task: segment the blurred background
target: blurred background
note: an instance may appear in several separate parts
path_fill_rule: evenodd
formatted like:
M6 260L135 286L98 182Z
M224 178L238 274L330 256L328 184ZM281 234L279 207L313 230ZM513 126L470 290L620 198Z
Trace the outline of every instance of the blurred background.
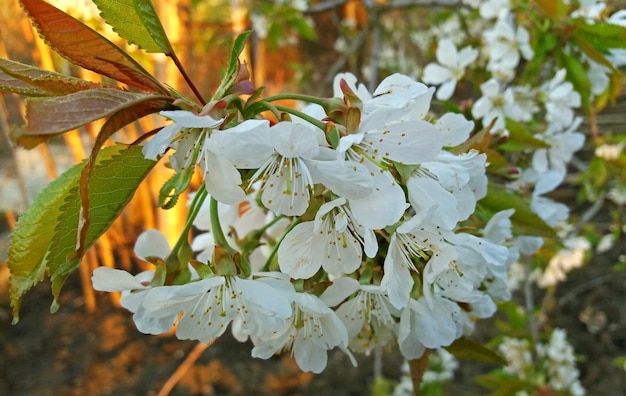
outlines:
M331 353L326 371L320 376L300 372L287 354L267 361L251 359L250 348L224 336L206 350L189 341L179 341L170 334L156 337L142 335L135 329L130 314L119 307L116 297L93 292L90 280L92 270L101 264L137 272L144 264L133 256L133 245L137 235L148 228L160 228L173 243L183 226L186 211L184 199L167 213L155 207L158 190L171 174L165 167L157 167L137 192L132 202L107 233L88 251L79 270L69 278L62 294L60 311L52 316L48 310L52 300L47 282L38 285L25 296L18 325L11 326L6 258L9 233L20 213L26 210L39 191L62 172L86 157L101 124L96 122L28 151L10 144L9 130L23 123L23 102L17 95L0 94L0 365L0 394L13 395L166 395L312 395L324 392L339 395L388 394L389 388L375 388L375 376L396 380L400 377L402 360L396 350L385 351L373 356L359 356L359 368L354 368L342 353ZM331 0L323 1L161 0L154 3L177 54L197 87L208 97L217 88L234 36L244 30L255 29L241 58L247 63L256 87L265 86L265 96L287 91L326 96L332 95L332 80L337 72L352 71L372 89L382 78L395 71L419 77L425 54L433 52L430 37L416 32L429 26L429 10L453 12L456 1L415 1L411 7L386 7L386 1L367 2ZM555 292L561 299L551 324L567 328L576 350L585 355L588 363L582 369L583 383L592 394L608 394L624 388L624 375L611 364L612 356L626 353L626 308L619 302L626 290L624 276L606 277L606 268L626 254L625 246L616 249L597 258L599 265L576 273ZM0 56L98 82L101 76L69 64L43 43L15 0L0 0ZM191 96L173 63L163 56L148 54L129 46L102 22L94 5L90 1L53 0L49 2L81 20L130 53L160 80ZM465 363L446 388L446 394L484 394L471 378L492 369L493 365ZM160 117L146 117L115 135L114 140L130 143L142 134L164 124ZM607 109L599 119L599 127L624 132L623 104ZM480 324L476 339L485 341L496 334L491 320ZM561 199L570 201L575 210L575 189Z

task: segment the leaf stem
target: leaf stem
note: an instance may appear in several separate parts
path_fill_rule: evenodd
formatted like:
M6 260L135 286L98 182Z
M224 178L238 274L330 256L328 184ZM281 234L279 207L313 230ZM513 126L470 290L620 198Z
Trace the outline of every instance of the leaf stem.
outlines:
M178 251L183 245L185 243L187 243L188 234L192 226L194 221L202 206L202 204L208 195L204 182L197 191L192 201L187 217L186 221L185 226L177 242L172 250L172 254L177 255Z
M310 103L314 103L322 106L326 103L326 99L314 96L302 94L288 93L279 94L267 97L263 100L267 102L272 102L282 100L296 100L305 102Z
M319 120L298 110L285 106L275 105L276 109L294 115L303 119L317 127L323 131L327 130L326 129L326 124Z
M278 248L288 233L297 225L301 222L301 218L296 218L292 223L285 231L278 242L273 246L271 251L266 260L265 264L263 268L268 269L270 264L277 252Z
M174 52L170 53L172 54L167 54L173 61L184 79L189 87L193 92L196 97L204 107L206 104L206 102L200 93L191 80L189 76L186 72L180 60Z
M218 206L218 201L211 197L210 200L210 214L212 233L213 233L215 245L223 247L228 253L228 254L232 255L237 252L229 244L223 232L220 221L219 217Z
M244 117L247 119L251 118L257 115L261 111L257 111L257 108L265 109L271 111L274 116L278 120L280 120L280 114L279 110L275 106L268 102L264 100L253 103L245 111ZM252 117L249 116L252 115Z

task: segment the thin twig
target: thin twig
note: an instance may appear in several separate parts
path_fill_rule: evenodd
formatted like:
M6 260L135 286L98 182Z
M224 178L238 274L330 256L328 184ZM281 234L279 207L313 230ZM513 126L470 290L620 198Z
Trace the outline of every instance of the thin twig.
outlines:
M168 54L173 61L188 86L193 92L196 97L200 102L203 106L206 105L206 102L199 91L196 87L184 68L180 60L173 51L171 54Z
M561 307L568 303L575 298L580 294L590 289L596 288L605 282L605 281L615 279L616 277L623 276L626 272L619 272L611 271L611 272L601 275L595 278L585 282L572 288L568 292L558 299L557 307Z
M601 196L597 198L596 202L594 202L592 206L587 209L580 218L573 230L568 234L571 236L578 235L584 226L585 224L589 223L602 208L606 199L606 195L602 194Z
M207 344L199 342L187 356L185 359L165 383L157 395L158 396L167 396L173 389L186 373L194 364L199 357L203 354L205 350L213 344L214 340L211 340L211 342Z
M352 42L348 48L330 67L328 71L324 80L325 83L330 83L345 64L350 56L360 49L371 30L372 26L369 23L359 34L356 39Z
M382 43L381 36L381 25L379 22L379 12L372 10L370 13L370 20L373 26L371 60L369 81L368 88L370 92L374 92L376 87L378 83L378 71L381 48Z
M534 297L532 287L531 273L532 273L531 261L530 257L524 257L524 262L525 266L524 271L524 295L525 307L528 318L528 324L529 330L533 343L533 347L532 351L533 357L536 357L536 348L538 341L538 336L537 327L534 315Z

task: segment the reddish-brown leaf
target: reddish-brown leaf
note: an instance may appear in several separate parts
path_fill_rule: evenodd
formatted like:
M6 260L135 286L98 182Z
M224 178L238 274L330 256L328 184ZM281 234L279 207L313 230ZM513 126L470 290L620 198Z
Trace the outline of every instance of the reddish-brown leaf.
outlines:
M53 6L41 0L19 0L40 34L50 47L75 64L103 75L142 91L166 93L166 89L131 57L118 47L97 32Z
M54 97L29 98L26 102L26 111L27 127L13 133L13 137L17 143L27 148L31 148L51 138L67 131L75 129L95 120L112 116L123 110L134 107L139 103L144 103L148 101L171 101L173 98L144 93L136 93L110 88L97 88L78 92L62 96Z
M0 91L10 92L25 96L58 96L93 88L102 87L100 84L45 70L29 65L2 58L0 58Z

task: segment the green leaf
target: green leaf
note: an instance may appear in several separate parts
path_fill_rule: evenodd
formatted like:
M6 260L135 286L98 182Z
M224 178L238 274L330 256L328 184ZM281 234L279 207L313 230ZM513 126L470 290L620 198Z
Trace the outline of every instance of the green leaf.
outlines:
M112 135L126 125L148 115L164 109L168 107L170 103L160 99L143 102L139 102L114 114L102 127L93 145L89 159L81 174L79 192L80 190L81 208L81 226L79 229L79 237L77 249L77 254L83 254L85 247L88 229L90 225L90 213L89 186L91 182L91 176L98 154L105 143Z
M77 65L103 75L132 87L143 91L167 93L165 88L130 56L107 39L81 22L42 0L19 0L39 33L49 46L71 62Z
M167 54L173 53L172 47L168 39L154 7L150 0L93 0L101 12L101 15L110 26L112 26L113 30L130 43L134 44L148 52L161 52Z
M305 39L312 41L317 40L317 35L315 30L307 21L307 20L300 15L296 15L289 23L294 27L298 34Z
M575 35L572 39L574 43L578 46L580 50L586 54L589 58L598 63L606 67L612 71L616 71L616 69L612 62L605 57L601 52L586 41Z
M533 150L550 147L549 144L539 139L535 138L529 129L525 124L506 118L506 127L509 132L509 136L506 142L498 146L499 149L512 152L517 152L527 150Z
M19 319L19 311L22 296L33 286L43 279L47 269L45 259L57 219L60 213L60 206L65 199L71 186L77 183L80 176L81 164L71 168L49 184L36 198L29 210L21 214L11 235L11 240L8 250L8 259L7 264L10 271L10 296L13 309L13 322L17 323Z
M179 196L186 191L191 182L195 168L194 166L190 166L179 172L177 172L163 185L159 193L158 206L164 209L170 209L174 207L178 201Z
M531 60L528 61L524 67L522 75L524 81L535 81L542 76L541 72L545 66L546 60L551 54L554 49L558 46L558 39L556 35L549 31L538 35L536 38L536 43L534 46L534 54Z
M246 41L251 32L252 31L247 31L238 35L235 40L231 49L226 73L223 77L221 82L214 96L214 99L221 99L224 95L233 85L237 79L240 66L239 58L245 47Z
M33 286L38 283L48 274L53 278L53 289L58 297L59 283L80 263L80 257L67 258L74 250L76 245L80 200L77 193L81 170L85 166L85 161L71 168L47 186L38 196L29 210L21 215L11 235L7 264L11 273L10 280L10 295L15 324L19 319L19 311L23 295ZM111 224L131 198L139 184L156 162L144 159L140 146L117 145L101 149L92 177L93 184L90 199L94 204L91 220L92 224L87 240L88 245L92 245L95 241Z
M554 229L548 225L536 214L531 210L529 205L523 198L516 194L503 188L492 185L488 186L488 193L478 204L480 208L489 212L494 213L508 209L515 209L515 213L511 216L513 232L517 235L530 235L548 237L554 237L555 233Z
M75 129L95 120L111 116L125 109L132 109L140 103L159 101L171 101L171 98L143 93L136 93L110 88L98 88L78 92L62 96L30 98L26 102L26 114L27 128L16 131L13 136L17 143L27 148L31 148L59 134Z
M157 162L145 159L140 146L129 146L118 144L101 150L92 172L89 193L89 200L91 204L90 217L90 226L87 231L84 249L88 248L106 231L128 203L143 180ZM48 250L47 265L52 283L52 291L56 302L62 286L68 275L79 266L84 251L76 253L81 202L78 192L78 179L71 187L60 209L61 214L58 218Z
M599 51L606 51L615 48L622 48L626 49L626 27L606 22L595 22L591 24L586 23L581 17L581 24L577 26L577 28L573 36L581 39L587 42Z
M245 31L237 36L234 42L230 53L228 67L227 72L227 76L229 76L236 73L238 69L239 63L239 57L244 50L247 39L252 32L253 31Z
M507 363L502 356L496 352L475 341L465 337L461 337L453 342L451 345L445 348L449 352L459 359L479 362L488 363L494 363L503 365Z
M567 74L567 78L573 85L575 90L580 94L582 107L584 111L588 114L590 109L591 87L591 83L584 66L578 56L570 55L561 50L556 52L557 58L562 67L566 68Z
M100 87L103 85L45 70L29 65L17 62L0 57L0 91L15 93L24 96L57 96L77 92L83 90Z
M489 396L507 396L514 395L520 391L527 391L533 387L527 382L529 381L522 380L513 376L508 374L504 374L500 376L496 374L477 376L474 380L481 385L491 389L495 389L495 392L489 394Z

